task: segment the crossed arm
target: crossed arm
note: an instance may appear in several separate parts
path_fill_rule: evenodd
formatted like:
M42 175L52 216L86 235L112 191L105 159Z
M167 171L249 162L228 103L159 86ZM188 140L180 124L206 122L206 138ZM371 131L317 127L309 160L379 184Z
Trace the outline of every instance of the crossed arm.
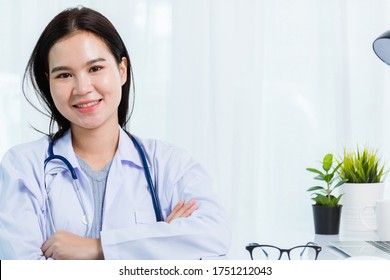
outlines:
M41 250L46 258L63 259L104 259L102 247L100 239L92 238L85 238L66 231L61 231L59 230L42 244ZM197 208L196 200L192 200L187 203L183 202L185 201L181 199L164 222L168 223L177 218L188 218Z

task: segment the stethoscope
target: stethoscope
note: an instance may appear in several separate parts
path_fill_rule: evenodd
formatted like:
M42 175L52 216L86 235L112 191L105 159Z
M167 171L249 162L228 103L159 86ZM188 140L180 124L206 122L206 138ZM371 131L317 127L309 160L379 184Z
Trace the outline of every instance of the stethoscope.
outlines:
M72 177L72 183L79 201L81 207L83 212L83 222L87 227L87 232L89 225L87 211L84 198L80 190L80 186L78 178L74 168L70 162L64 157L60 155L54 155L53 148L54 144L52 140L49 143L48 152L48 156L44 162L44 167L46 170L46 165L53 160L59 160L63 162L70 173ZM138 141L133 135L129 135L141 159L144 170L145 177L147 182L151 197L153 205L156 218L157 222L163 221L163 217L159 200L158 196L156 193L155 187L147 164L146 155L144 150ZM46 197L47 203L47 211L52 229L55 231L56 228L51 209L52 209L50 201L48 198L48 192L45 184Z

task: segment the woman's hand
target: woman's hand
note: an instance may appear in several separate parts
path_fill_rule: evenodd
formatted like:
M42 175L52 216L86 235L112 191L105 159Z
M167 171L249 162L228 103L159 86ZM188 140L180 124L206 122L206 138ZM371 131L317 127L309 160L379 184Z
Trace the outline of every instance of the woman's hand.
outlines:
M73 259L82 260L103 259L103 253L101 244L100 239L84 238L69 232L59 230L47 240L43 244L41 248L43 253L46 258L52 258L60 260L68 260Z
M198 209L198 207L195 200L190 200L186 205L184 201L184 200L181 199L175 207L167 218L165 222L170 223L173 219L178 218L185 218L191 216L191 215L194 211Z

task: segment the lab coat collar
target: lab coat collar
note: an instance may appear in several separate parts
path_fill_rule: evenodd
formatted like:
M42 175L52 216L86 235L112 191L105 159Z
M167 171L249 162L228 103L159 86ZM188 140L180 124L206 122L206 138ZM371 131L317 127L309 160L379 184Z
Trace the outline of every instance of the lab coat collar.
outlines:
M119 132L119 141L117 150L114 159L117 158L122 161L126 161L134 164L142 168L142 163L138 152L130 138L128 134L118 125ZM54 154L63 156L67 158L74 168L80 168L77 158L73 149L72 143L71 130L68 130L64 135L64 136L57 140L53 148Z
M54 155L60 155L66 158L72 165L75 169L80 167L72 145L71 131L69 128L69 130L65 132L63 136L56 141L53 147L53 151Z
M118 147L115 157L119 157L121 161L125 161L130 162L142 168L142 163L139 155L137 150L134 145L129 136L122 128L119 128L120 130L119 140Z

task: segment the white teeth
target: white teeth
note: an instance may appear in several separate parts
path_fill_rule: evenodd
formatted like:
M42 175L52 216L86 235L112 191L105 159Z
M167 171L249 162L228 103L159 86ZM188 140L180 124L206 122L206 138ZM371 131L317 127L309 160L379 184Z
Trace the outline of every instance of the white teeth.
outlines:
M85 104L81 104L75 106L78 108L86 108L92 106L93 106L99 103L99 100L95 101L93 101Z

